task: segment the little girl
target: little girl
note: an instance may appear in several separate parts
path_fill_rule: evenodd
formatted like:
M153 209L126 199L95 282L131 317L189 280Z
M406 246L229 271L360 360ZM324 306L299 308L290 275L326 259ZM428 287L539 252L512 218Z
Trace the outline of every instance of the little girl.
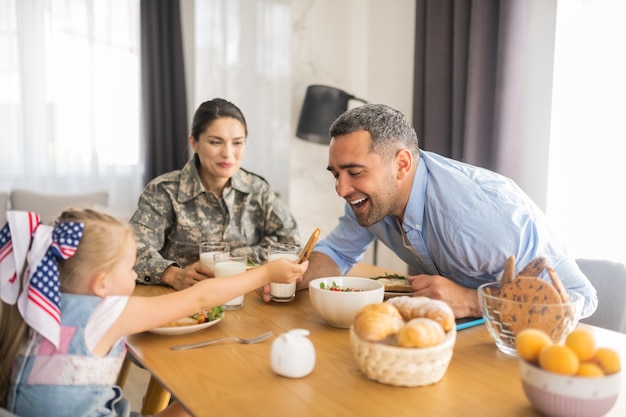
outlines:
M57 262L42 261L27 268L37 268L30 281L23 284L21 291L28 291L29 303L36 297L31 296L33 281L40 271L46 271L38 280L45 281L45 290L55 291L49 280L57 274L60 287L60 326L55 330L50 324L33 331L32 314L18 301L20 316L15 305L3 304L0 313L0 379L0 405L19 416L130 416L130 405L115 382L126 351L123 336L145 331L223 303L241 294L274 282L288 283L302 276L308 265L280 259L227 279L207 279L187 289L155 297L137 297L131 295L135 286L136 274L133 269L136 257L136 243L130 228L111 217L90 209L64 211L56 222L52 235L67 258L58 260L58 274L54 273ZM188 415L177 402L173 402L160 416ZM0 284L16 278L7 277L6 268L0 268ZM78 245L75 251L63 245L73 240ZM0 262L5 259L4 246L0 239ZM0 292L4 301L7 291L4 283ZM74 231L72 236L64 237L62 231ZM36 246L34 238L30 246Z

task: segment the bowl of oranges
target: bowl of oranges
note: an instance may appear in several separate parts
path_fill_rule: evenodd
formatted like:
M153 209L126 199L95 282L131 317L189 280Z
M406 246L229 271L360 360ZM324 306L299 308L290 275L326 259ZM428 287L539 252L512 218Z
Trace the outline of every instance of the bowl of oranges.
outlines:
M554 343L549 335L543 330L530 327L519 332L515 340L517 353L520 359L520 371L523 389L526 396L535 409L549 417L600 417L608 413L617 402L621 381L621 368L620 357L616 350L603 346L597 346L594 333L590 328L578 327L569 334L563 343Z

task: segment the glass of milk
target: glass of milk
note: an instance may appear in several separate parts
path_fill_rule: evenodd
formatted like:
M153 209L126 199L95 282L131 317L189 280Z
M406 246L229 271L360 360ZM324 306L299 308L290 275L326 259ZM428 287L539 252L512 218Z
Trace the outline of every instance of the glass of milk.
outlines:
M219 278L231 276L246 272L247 268L247 256L245 255L238 256L234 255L229 252L216 252L213 256L215 278ZM223 304L222 307L225 310L233 310L242 309L244 302L244 294L243 294Z
M206 242L201 242L199 246L199 254L200 262L214 272L214 268L213 255L217 253L230 252L230 245L225 242L216 242L208 241Z
M295 298L296 288L296 281L287 284L283 283L270 283L270 299L277 302L287 302L291 301ZM286 258L296 262L298 258L299 247L295 245L281 244L277 244L268 246L268 262L280 258Z

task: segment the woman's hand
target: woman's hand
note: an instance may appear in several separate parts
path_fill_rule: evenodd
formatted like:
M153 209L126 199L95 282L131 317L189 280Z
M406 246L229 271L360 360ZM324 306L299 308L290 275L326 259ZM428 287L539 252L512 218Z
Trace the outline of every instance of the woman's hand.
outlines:
M161 276L161 282L170 286L177 290L181 290L192 286L205 279L214 277L213 271L198 261L197 261L184 268L173 266L168 267Z

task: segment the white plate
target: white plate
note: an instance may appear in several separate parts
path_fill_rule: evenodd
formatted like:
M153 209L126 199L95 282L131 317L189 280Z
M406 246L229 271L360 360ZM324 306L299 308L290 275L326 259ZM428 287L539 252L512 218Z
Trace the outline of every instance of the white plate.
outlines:
M179 335L193 333L212 326L216 324L222 320L223 316L221 318L214 320L194 325L178 326L159 327L148 331L149 332L162 335Z

